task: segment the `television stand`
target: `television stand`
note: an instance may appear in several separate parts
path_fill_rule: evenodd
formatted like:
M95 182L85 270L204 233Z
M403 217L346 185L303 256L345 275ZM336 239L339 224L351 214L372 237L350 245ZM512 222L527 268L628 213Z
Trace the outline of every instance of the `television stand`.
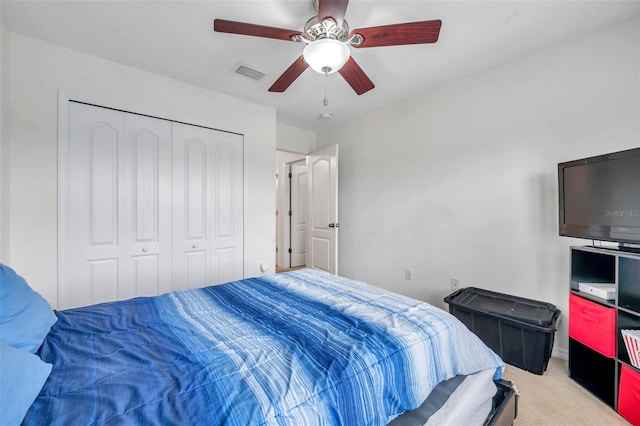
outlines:
M569 343L569 377L611 407L632 424L640 426L640 364L635 357L635 351L628 352L622 330L640 330L640 254L627 252L631 247L625 246L618 249L614 246L597 248L588 247L570 247L570 282L568 331ZM614 300L607 300L579 290L582 283L609 283L615 286L616 294Z

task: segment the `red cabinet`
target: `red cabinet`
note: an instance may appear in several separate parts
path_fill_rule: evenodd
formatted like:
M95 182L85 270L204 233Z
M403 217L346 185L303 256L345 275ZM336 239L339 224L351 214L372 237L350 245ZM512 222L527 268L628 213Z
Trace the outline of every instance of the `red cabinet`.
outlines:
M640 374L627 365L622 365L618 396L618 413L633 425L640 425Z
M575 294L570 294L569 301L569 336L587 346L607 357L612 358L616 356L616 310L599 304L583 298Z

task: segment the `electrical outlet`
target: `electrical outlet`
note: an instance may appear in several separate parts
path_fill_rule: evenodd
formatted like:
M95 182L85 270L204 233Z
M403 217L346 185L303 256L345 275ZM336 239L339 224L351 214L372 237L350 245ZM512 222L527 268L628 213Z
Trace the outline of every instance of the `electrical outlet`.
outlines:
M413 271L414 270L406 268L408 269L405 269L405 279L408 280L413 280Z
M450 283L451 290L458 290L460 286L460 280L456 278L451 278Z

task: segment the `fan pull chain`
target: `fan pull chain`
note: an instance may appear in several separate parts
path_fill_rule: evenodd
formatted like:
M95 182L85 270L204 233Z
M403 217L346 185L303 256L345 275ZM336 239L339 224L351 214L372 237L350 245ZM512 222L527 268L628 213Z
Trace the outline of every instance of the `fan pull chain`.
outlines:
M325 72L325 80L324 91L323 106L327 107L329 103L328 100L327 94L328 78L328 74L329 73Z

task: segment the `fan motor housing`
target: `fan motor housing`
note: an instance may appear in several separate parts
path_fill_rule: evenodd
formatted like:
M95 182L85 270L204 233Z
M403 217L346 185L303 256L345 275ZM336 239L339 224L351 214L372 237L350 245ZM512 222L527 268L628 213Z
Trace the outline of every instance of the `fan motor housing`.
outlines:
M321 22L318 21L318 16L314 16L306 22L304 29L304 33L306 34L308 40L312 41L325 38L331 38L340 41L346 41L349 34L349 29L347 21L343 20L342 26L339 27L333 19L326 19Z

